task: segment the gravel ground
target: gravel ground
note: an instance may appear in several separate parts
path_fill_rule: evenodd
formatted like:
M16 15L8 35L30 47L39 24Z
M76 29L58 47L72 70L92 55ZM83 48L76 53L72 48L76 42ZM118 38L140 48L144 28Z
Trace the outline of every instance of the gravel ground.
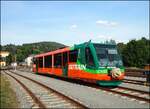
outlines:
M138 77L125 76L125 79L138 80L145 82L146 80L146 78Z
M6 78L10 78L8 80L10 81L11 87L14 91L16 94L17 98L19 102L19 108L31 108L32 106L32 105L29 101L28 103L29 99L32 99L27 93L21 86L21 85L16 82L13 78L7 75L3 72L2 73L6 76L8 77Z
M125 97L115 94L110 93L97 89L86 86L81 85L73 83L72 83L65 81L59 80L49 77L39 75L31 74L33 73L23 72L17 71L17 72L29 77L30 77L41 82L50 87L64 94L81 102L85 105L91 108L149 108L149 104L141 101L137 101L137 100Z

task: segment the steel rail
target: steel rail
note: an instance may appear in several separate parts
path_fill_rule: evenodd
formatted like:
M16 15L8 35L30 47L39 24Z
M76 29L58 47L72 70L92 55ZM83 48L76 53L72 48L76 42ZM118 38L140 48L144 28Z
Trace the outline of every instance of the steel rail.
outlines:
M143 94L147 94L150 95L150 93L146 91L139 90L130 88L119 86L118 87L118 88L127 90L131 91L135 91Z
M33 92L29 90L31 89L29 89L18 79L10 74L9 74L5 71L4 70L5 73L17 81L23 88L24 90L25 88L25 90L32 98L37 105L41 108L46 108L46 106L36 97L34 93L31 93Z
M101 88L101 89L111 92L116 93L120 95L125 96L132 98L136 98L135 99L144 101L150 103L150 99L145 98L136 96L134 95L129 94L116 91L105 88Z
M145 81L134 80L128 79L124 79L123 81L124 83L128 83L140 85L145 85L144 83L147 81L143 82ZM146 85L148 86L150 86L150 85Z
M62 98L63 98L67 101L71 102L73 105L78 107L79 108L88 109L88 107L84 105L77 101L76 101L73 99L55 90L37 81L23 75L16 73L12 71L8 71L10 72L17 75L29 80L41 86L46 89L55 93Z
M142 83L145 81L138 80L128 79L124 79L122 80L132 81Z

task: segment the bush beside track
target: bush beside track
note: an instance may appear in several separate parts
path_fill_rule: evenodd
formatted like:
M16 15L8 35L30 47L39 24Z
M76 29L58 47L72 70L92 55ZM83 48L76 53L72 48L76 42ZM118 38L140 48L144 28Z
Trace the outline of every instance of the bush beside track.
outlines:
M0 94L1 100L0 104L0 108L18 108L18 101L17 101L15 92L12 90L10 84L8 80L4 75L0 73L0 80L1 78L0 85L0 89L1 87Z

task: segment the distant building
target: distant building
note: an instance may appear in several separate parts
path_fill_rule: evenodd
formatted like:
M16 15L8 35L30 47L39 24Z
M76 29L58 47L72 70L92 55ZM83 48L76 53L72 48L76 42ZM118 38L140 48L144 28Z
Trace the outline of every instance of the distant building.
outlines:
M0 51L0 67L6 66L6 58L9 54L9 52L5 51Z
M35 55L29 55L25 60L25 62L27 66L31 66L32 64L32 60Z

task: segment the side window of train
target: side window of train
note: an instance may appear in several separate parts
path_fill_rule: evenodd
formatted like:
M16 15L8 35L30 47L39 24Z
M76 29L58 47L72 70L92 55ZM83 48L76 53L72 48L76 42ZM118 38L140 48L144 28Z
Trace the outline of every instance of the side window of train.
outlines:
M44 62L45 68L51 68L52 66L52 55L48 55L50 56L45 56L44 58Z
M39 67L42 68L43 66L43 57L39 57L39 61L38 59L39 63Z
M65 52L63 54L63 66L65 66L68 62L68 54L69 53Z
M60 52L59 54L55 54L54 57L54 67L57 68L61 68L62 66L62 56Z
M69 54L69 62L77 62L78 52L78 50L72 50L74 51L70 51Z
M91 51L89 47L86 47L85 50L85 55L87 66L87 67L94 66L94 61Z

